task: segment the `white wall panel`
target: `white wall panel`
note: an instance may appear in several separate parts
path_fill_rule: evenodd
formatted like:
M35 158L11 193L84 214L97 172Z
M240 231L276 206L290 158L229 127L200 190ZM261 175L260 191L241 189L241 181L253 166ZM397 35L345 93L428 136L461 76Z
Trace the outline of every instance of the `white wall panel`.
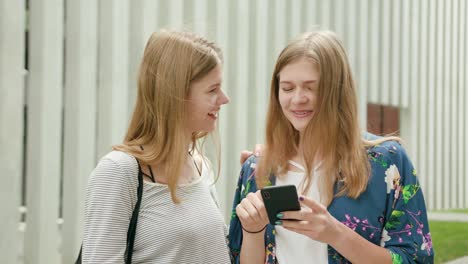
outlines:
M223 50L224 58L223 89L232 100L229 87L230 75L226 74L230 71L231 66L228 62L232 55L228 52L231 48L231 44L229 41L230 13L230 1L226 0L220 0L216 2L216 42L220 45ZM221 174L217 184L218 192L226 195L220 195L220 205L226 217L226 221L228 221L230 215L232 203L232 199L234 191L229 188L231 186L235 186L237 174L234 169L234 156L230 150L228 145L226 144L221 145ZM219 130L221 143L230 141L230 136L228 128L230 113L226 105L220 111Z
M468 85L468 52L465 48L468 44L468 4L464 1L462 1L464 8L461 9L463 15L461 16L463 19L462 25L464 26L463 36L464 40L464 45L460 47L464 48L464 61L462 64L461 72L464 77L463 83L464 97L463 111L464 117L464 129L463 138L464 144L462 144L464 150L462 162L464 167L464 173L459 177L463 177L465 182L464 194L465 198L464 208L468 208L468 192L467 194L468 186L468 180L465 175L468 175L468 165L466 161L468 160L468 152L467 154L468 146L468 140L466 136L468 133L468 108L465 103L468 102L468 93L467 89Z
M27 209L25 243L25 263L51 264L60 263L59 248L59 235L57 223L59 210L60 186L62 155L61 145L62 141L62 129L63 59L63 9L64 3L60 0L30 1L30 23L29 62L30 72L27 101L28 106L27 143Z
M391 33L391 21L392 5L396 1L382 1L382 5L380 10L380 19L381 17L379 32L381 41L378 47L379 53L379 59L377 63L380 65L380 78L377 86L371 89L380 89L380 95L378 103L386 105L390 105L390 89L392 89L394 84L391 84L391 71L390 73L391 65L391 59L390 54L392 47L391 40L392 42ZM397 38L399 36L392 36Z
M325 1L319 1L318 4L318 8L319 12L318 14L319 20L319 24L321 29L326 29L330 30L331 28L332 15L331 17L332 9L332 4L333 0L327 0Z
M436 206L439 209L443 207L443 174L444 159L443 146L443 134L444 119L443 121L444 113L444 89L440 89L443 87L444 83L444 40L442 36L444 36L444 6L442 2L438 1L436 4L437 7L436 12L436 56L435 87L435 121L435 148L436 146L435 155L435 175L440 175L442 176L436 177L436 195L437 199Z
M432 0L428 5L429 14L428 19L428 36L427 40L428 46L428 53L423 55L427 57L428 75L423 78L427 80L427 85L428 103L424 105L424 111L427 111L427 118L428 122L426 127L423 129L427 129L428 133L427 141L420 143L428 146L426 154L427 164L427 173L434 175L435 174L435 150L436 152L435 143L435 112L436 106L435 93L436 55L436 5L436 1ZM436 177L428 177L429 181L429 190L428 195L429 199L429 208L436 208Z
M194 24L193 31L199 34L206 35L207 33L207 26L206 21L208 21L207 18L207 1L205 0L197 0L195 3L193 11L194 11Z
M304 12L303 12L305 24L305 31L311 31L315 29L316 30L319 26L318 14L320 11L318 7L318 2L321 0L304 0L305 2Z
M274 18L273 23L274 29L273 33L274 39L274 47L273 52L275 59L275 61L280 52L285 46L287 44L286 33L287 35L286 28L286 14L284 14L284 11L286 7L286 2L282 0L275 0L274 3Z
M352 68L355 79L356 79L358 72L358 65L357 56L358 42L359 36L365 34L359 28L359 19L355 19L358 17L358 9L363 7L360 5L358 0L350 0L342 2L343 8L343 35L342 37L347 50L348 56L349 61ZM365 96L364 98L358 97L361 102L365 101ZM363 87L358 87L359 90Z
M450 24L450 10L451 12L450 1L445 3L444 7L441 8L443 11L441 19L442 29L441 35L443 40L442 49L441 71L440 73L441 77L440 84L437 89L441 98L442 109L441 124L442 124L439 136L441 147L441 154L443 155L441 158L441 175L448 175L442 180L443 198L442 208L448 208L449 197L449 188L451 179L448 164L450 160L450 105L451 89L449 76L450 66Z
M347 4L346 5L347 0L333 0L333 14L332 18L333 20L331 29L336 32L336 33L346 44L347 40L347 30L345 30L345 18L350 14L345 14L345 12L347 13L345 9Z
M129 48L129 15L130 6L128 0L103 0L99 2L99 31L98 38L99 43L98 86L98 114L97 129L98 133L97 142L97 158L101 157L111 150L112 145L121 143L126 130L129 115L128 102L129 90L128 86Z
M427 50L427 24L425 20L427 17L427 5L421 5L419 0L411 1L410 10L411 17L410 22L410 49L409 53L410 59L408 98L408 108L410 118L405 122L401 122L402 127L402 132L409 132L410 136L407 140L411 143L409 151L415 166L424 194L428 194L427 181L427 171L425 166L426 162L421 157L426 151L426 140L427 136L426 123L426 118L420 118L427 113L420 109L425 106L426 97L426 93L421 94L421 87L425 86L423 90L427 89L427 63L423 63L427 58L426 54ZM405 130L403 128L405 124L409 128Z
M361 129L365 130L367 127L367 103L369 99L368 95L371 88L370 85L370 81L372 74L371 68L369 67L371 60L373 54L369 54L369 38L367 37L370 32L371 21L369 19L369 5L368 0L360 0L359 3L357 13L358 21L357 30L354 31L358 35L357 44L357 54L354 65L357 65L354 69L358 92L359 100L359 117ZM353 16L349 16L353 19Z
M380 33L381 29L379 25L380 25L380 14L381 10L380 1L369 1L369 8L370 16L369 22L370 28L368 32L372 37L368 38L369 48L369 54L370 58L368 76L369 80L368 93L368 101L371 103L379 103L379 95L382 88L381 82L379 78L381 75L380 70L382 61L380 57L380 53L382 52L379 47L381 40Z
M402 27L402 19L404 19L405 12L404 14L400 1L402 0L391 1L391 27L390 25L391 30L389 42L391 46L389 47L390 53L390 69L389 76L390 76L388 89L389 89L387 93L389 97L389 105L398 106L400 102L400 89L402 89L403 81L401 74L405 66L403 62L400 61L402 54L401 43L406 39L405 32L406 28Z
M25 18L24 1L12 0L0 0L0 119L0 179L2 183L0 187L0 200L2 204L0 208L0 218L2 222L0 229L1 238L0 245L0 255L3 263L14 263L18 261L21 240L18 228L20 218L19 207L21 203L23 167L24 107L24 98L25 94L24 87L24 57L25 41L24 37L25 29Z
M140 1L130 1L129 20L129 41L128 45L129 49L128 64L128 104L129 116L131 116L136 98L137 92L137 82L139 65L143 54L146 43L152 33L157 30L158 20L157 12L159 9L159 1L151 0L142 0Z
M394 87L392 95L392 105L399 106L403 108L407 108L409 104L410 78L410 70L409 66L411 61L410 50L411 37L410 32L412 26L410 22L411 18L411 1L401 0L401 10L395 10L395 13L401 13L401 21L399 30L395 31L394 28L394 34L400 35L401 45L400 49L398 52L400 60L399 62L395 61L393 63L393 68L400 68L400 76L401 80L398 87ZM416 18L419 14L415 14Z
M459 124L458 99L459 95L458 86L458 72L457 68L458 56L458 27L459 29L458 20L458 1L454 0L452 3L449 16L451 21L449 28L450 36L448 45L450 54L449 61L450 66L448 69L447 77L449 81L450 91L450 100L449 104L450 110L448 117L450 121L450 135L447 136L450 138L450 144L448 147L448 151L450 154L449 161L446 165L450 176L450 189L448 192L450 195L450 199L448 199L446 208L450 208L451 206L458 207L457 202L457 197L458 193L457 186L458 182L457 171L457 165L458 161L457 157L459 145L457 141L458 140Z
M293 38L297 36L301 33L302 33L302 12L301 12L303 7L302 4L303 4L301 0L291 0L290 4L291 8L291 20L290 27L289 31L290 31L291 38Z
M268 42L268 25L270 21L268 13L268 9L271 2L267 0L258 0L256 7L256 14L255 18L256 27L255 36L256 36L254 49L256 74L254 74L255 80L255 84L251 86L252 94L255 94L255 119L257 122L254 128L257 142L264 142L264 130L266 118L267 107L269 100L268 93L269 95L271 74L273 66L268 64L269 58L277 54L270 54L273 44Z
M85 0L81 1L66 1L66 8L65 61L64 119L63 168L62 175L63 179L62 206L63 215L62 242L60 249L62 253L62 263L71 263L77 258L82 238L82 227L84 208L85 189L88 181L88 176L95 165L96 134L97 72L97 49L98 45L97 38L97 2L93 0Z
M466 46L467 48L467 15L468 17L466 1L462 0L459 0L459 6L458 10L459 14L459 22L458 38L459 42L458 49L458 89L459 93L458 98L459 108L457 109L459 112L459 117L457 121L459 122L459 130L457 142L458 143L457 162L458 169L456 174L458 175L458 208L464 208L468 207L468 196L467 192L468 188L468 180L466 176L468 173L468 167L466 164L467 157L468 141L466 137L468 133L468 117L466 103L468 98L467 85L468 67L465 65L468 63Z
M168 3L168 26L171 28L179 29L179 30L184 28L184 18L182 14L183 14L184 10L184 1L182 0L170 0L172 1L167 1Z
M230 151L230 159L226 163L230 163L231 169L226 175L237 175L240 170L240 166L237 161L241 151L248 147L252 148L248 143L249 139L248 135L256 130L255 123L249 122L251 119L250 115L255 109L254 105L249 102L250 96L254 96L252 88L254 83L249 82L249 76L252 72L245 65L254 65L251 60L254 56L249 45L251 23L254 23L249 15L249 11L254 2L247 0L238 0L236 3L236 12L233 12L236 17L234 20L236 29L235 30L236 34L232 34L233 39L231 49L232 55L231 60L227 62L231 65L231 69L235 69L234 78L230 79L230 88L231 102L229 106L232 114L231 116L225 117L232 126L231 137L228 141L232 143L228 147ZM233 189L230 185L227 188ZM230 74L233 72L226 72Z

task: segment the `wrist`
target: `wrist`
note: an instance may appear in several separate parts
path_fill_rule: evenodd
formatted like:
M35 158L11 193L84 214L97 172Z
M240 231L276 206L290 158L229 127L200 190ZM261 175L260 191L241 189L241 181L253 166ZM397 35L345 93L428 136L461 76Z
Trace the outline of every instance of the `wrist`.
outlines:
M350 229L342 223L335 219L335 223L336 221L334 231L332 232L330 241L328 244L335 248L335 249L346 243L346 239L347 240L349 235L349 231L353 231Z
M244 233L253 234L258 234L263 233L266 228L267 225L263 226L263 228L252 229L248 229L244 228L241 224L241 227Z

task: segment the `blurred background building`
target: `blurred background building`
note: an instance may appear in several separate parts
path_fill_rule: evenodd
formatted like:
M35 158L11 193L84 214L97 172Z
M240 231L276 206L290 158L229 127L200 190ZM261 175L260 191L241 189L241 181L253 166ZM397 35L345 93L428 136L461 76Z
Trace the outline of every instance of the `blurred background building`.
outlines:
M221 112L219 130L222 145L221 160L221 176L217 184L222 209L227 221L240 166L238 161L240 150L253 148L254 144L263 142L265 117L271 73L277 56L288 41L302 32L318 29L331 29L341 37L347 49L358 85L361 126L379 134L399 133L415 165L429 209L468 208L467 154L468 112L466 105L468 99L467 4L465 0L169 0L0 0L0 195L1 199L0 252L1 263L71 263L77 255L81 241L84 192L88 177L98 160L123 138L136 95L136 72L146 41L151 33L162 28L187 29L204 35L218 43L225 53L224 88L232 100Z

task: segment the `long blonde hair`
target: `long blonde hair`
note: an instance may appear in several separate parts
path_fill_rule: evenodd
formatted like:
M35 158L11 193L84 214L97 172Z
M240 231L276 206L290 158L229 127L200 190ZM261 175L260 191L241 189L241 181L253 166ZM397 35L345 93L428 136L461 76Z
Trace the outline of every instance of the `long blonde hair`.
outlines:
M303 183L302 193L306 194L312 185L312 165L318 152L322 159L321 168L323 176L321 192L322 202L328 206L334 197L334 188L336 181L343 181L336 196L345 195L356 199L367 188L370 172L370 164L368 160L366 149L384 141L398 138L390 137L372 141L363 139L359 126L355 83L343 45L334 33L329 31L318 31L305 33L288 44L282 51L278 57L272 77L266 128L266 143L263 157L260 160L256 172L257 183L260 188L265 186L271 174L278 176L285 173L288 167L288 160L298 153L298 147L301 140L306 177ZM301 59L307 59L316 65L320 74L317 105L314 110L314 116L305 129L302 138L285 116L280 105L278 96L279 90L279 73L286 65ZM285 144L284 139L294 139L291 144Z
M179 177L188 149L184 125L186 120L185 102L188 95L191 83L206 75L218 65L222 63L222 54L220 49L213 43L201 37L189 32L170 31L166 30L158 33L153 33L147 42L139 70L137 99L134 110L123 144L117 145L112 148L131 154L144 164L150 164L164 168L163 173L168 176L168 184L172 200L176 203L180 202L176 195L176 188ZM192 133L192 150L197 147L197 140L205 136L207 132ZM142 145L148 146L142 152L137 147Z

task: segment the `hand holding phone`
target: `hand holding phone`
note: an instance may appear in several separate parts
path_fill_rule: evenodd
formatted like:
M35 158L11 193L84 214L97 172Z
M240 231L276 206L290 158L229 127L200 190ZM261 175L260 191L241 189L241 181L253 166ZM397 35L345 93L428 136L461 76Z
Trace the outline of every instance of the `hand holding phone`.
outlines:
M282 186L269 186L261 189L261 193L268 216L270 224L275 225L275 223L278 219L276 215L281 212L288 211L297 211L301 209L298 199L297 191L295 185L284 185Z

